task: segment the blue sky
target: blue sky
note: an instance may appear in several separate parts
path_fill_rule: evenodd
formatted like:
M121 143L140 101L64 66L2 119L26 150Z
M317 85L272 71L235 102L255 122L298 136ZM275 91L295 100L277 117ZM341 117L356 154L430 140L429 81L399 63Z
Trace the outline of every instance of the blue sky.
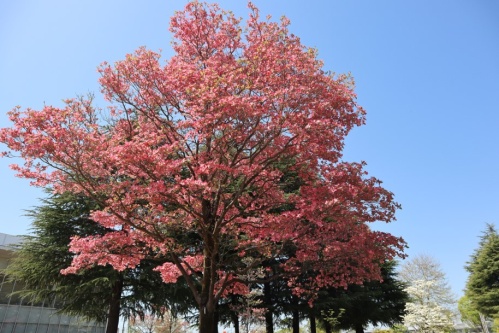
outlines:
M301 38L303 44L317 48L327 70L339 73L350 72L355 77L359 102L367 111L367 125L356 129L347 138L344 159L350 161L366 160L370 174L384 181L385 187L394 192L403 209L397 213L397 222L375 227L406 238L409 256L429 254L439 261L455 293L461 296L467 276L463 267L478 244L478 238L488 222L498 225L499 215L499 2L492 0L465 1L461 0L375 1L310 0L306 1L289 0L255 1L263 16L270 14L276 19L285 14L291 21L290 30ZM154 50L162 49L164 58L171 56L169 18L175 10L182 9L187 1L151 0L140 2L129 0L84 1L70 0L27 0L0 2L0 127L10 126L5 113L16 106L39 108L44 104L61 105L61 99L94 92L99 106L105 106L99 92L97 67L102 61L114 62L143 45ZM37 199L44 196L41 190L29 186L29 181L15 178L8 166L13 161L0 159L0 232L11 234L29 233L30 221L23 212L39 203ZM246 1L219 1L221 6L243 17L247 15Z

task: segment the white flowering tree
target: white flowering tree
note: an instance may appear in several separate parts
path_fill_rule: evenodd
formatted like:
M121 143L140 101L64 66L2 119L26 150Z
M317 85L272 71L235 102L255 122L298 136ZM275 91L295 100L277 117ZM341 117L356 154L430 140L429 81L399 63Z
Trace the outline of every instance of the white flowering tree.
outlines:
M187 322L176 317L169 310L164 311L162 317L159 317L147 314L142 318L138 316L130 318L127 332L132 333L184 333L189 332L189 326Z
M432 296L432 291L437 283L435 280L414 280L410 286L406 288L406 292L410 295L411 301L406 304L406 314L404 317L404 325L409 328L421 333L432 333L449 332L453 327L453 323L452 319L453 315L452 311L436 303Z
M419 280L426 281L431 281L431 283L425 286L427 301L430 300L435 303L447 308L454 307L456 303L456 298L451 289L447 281L445 273L442 269L440 263L432 256L424 254L420 254L405 263L401 268L399 275L400 279L405 282L410 286L415 285Z

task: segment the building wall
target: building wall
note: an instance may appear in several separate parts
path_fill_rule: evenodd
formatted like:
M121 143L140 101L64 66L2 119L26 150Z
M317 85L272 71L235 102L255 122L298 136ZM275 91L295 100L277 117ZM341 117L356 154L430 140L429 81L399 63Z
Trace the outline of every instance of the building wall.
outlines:
M102 323L90 322L74 316L70 316L56 313L55 302L43 302L40 304L33 304L14 295L11 295L12 292L22 289L22 284L18 282L10 282L1 272L8 264L9 260L14 254L13 245L17 244L22 241L22 237L13 236L0 233L0 333L105 333L105 327Z

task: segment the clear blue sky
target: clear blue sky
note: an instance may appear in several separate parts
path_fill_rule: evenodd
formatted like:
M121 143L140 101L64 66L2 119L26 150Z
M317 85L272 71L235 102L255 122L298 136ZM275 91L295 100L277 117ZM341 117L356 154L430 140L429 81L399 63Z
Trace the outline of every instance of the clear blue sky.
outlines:
M409 245L408 255L429 254L439 261L454 291L461 296L467 276L463 267L477 245L479 236L487 223L499 224L499 2L495 0L438 0L398 1L289 0L255 1L263 16L270 14L276 19L285 14L291 21L291 31L300 37L305 45L317 48L326 68L335 72L351 72L356 79L359 102L367 109L367 125L354 130L347 140L345 159L351 161L366 160L370 174L381 179L404 208L398 213L398 221L380 228L405 238ZM142 45L154 50L162 49L164 57L170 57L169 17L184 6L187 1L151 0L141 2L129 0L84 1L70 0L23 1L0 1L0 127L10 126L5 113L16 106L39 108L46 104L61 105L62 99L92 92L97 93L99 106L105 106L100 97L96 68L102 61L115 62ZM0 232L11 234L29 233L30 220L23 216L25 210L38 204L37 198L43 197L41 190L30 187L27 180L17 179L8 167L12 161L0 159ZM246 0L219 1L223 8L233 10L238 16L247 17Z

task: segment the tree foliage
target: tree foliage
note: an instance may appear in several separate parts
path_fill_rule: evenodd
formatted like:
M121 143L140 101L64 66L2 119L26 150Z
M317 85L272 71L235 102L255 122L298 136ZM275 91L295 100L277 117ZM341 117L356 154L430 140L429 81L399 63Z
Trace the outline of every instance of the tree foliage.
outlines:
M446 307L450 307L454 305L456 300L454 295L448 283L445 273L442 269L440 263L432 256L424 254L420 254L403 264L399 273L400 279L405 282L410 286L416 284L421 285L420 281L431 281L427 286L426 298L428 296L428 301Z
M188 323L180 319L169 311L165 310L160 317L153 315L148 314L144 316L135 316L130 318L128 322L128 326L127 333L185 333L189 332L189 327Z
M407 262L403 265L399 274L402 280L408 284L406 291L409 295L410 300L406 305L406 313L404 317L404 326L422 333L439 332L446 332L452 330L454 313L453 309L454 303L454 296L448 284L445 274L442 270L439 263L432 257L427 255L420 255Z
M465 269L470 273L467 281L465 293L473 305L475 309L487 316L494 318L499 318L499 236L494 226L489 224L481 237L478 249L476 249Z
M458 309L461 316L461 320L465 323L470 327L474 329L482 329L482 324L480 314L468 297L465 295L459 299L458 304Z
M32 220L32 234L25 237L25 241L18 246L16 253L6 271L8 278L22 283L24 287L19 291L19 295L35 303L48 302L55 302L60 312L81 316L103 322L115 322L114 328L108 327L107 333L116 331L119 317L140 316L146 311L158 315L159 309L167 306L179 312L189 306L188 298L183 299L183 304L171 303L176 299L180 299L182 291L181 284L175 289L163 284L159 274L151 270L158 264L144 260L137 267L120 272L109 266L95 266L82 271L77 274L63 275L59 272L70 265L74 256L68 249L72 237L87 237L103 235L109 230L89 219L90 212L98 208L94 202L85 196L80 196L67 193L53 195L43 200L41 205L28 212ZM111 313L112 303L117 303L116 312Z
M367 281L360 285L351 285L346 289L324 290L324 296L319 293L319 297L316 303L316 311L319 311L318 318L332 311L337 314L341 314L337 321L336 328L347 329L354 329L357 333L361 333L369 324L374 326L381 325L392 326L402 322L405 311L406 302L408 301L408 295L405 289L405 284L398 280L395 271L396 263L393 261L382 264L382 281Z
M452 312L448 309L431 300L431 290L436 286L434 281L415 280L410 286L406 288L407 293L410 295L411 301L406 304L406 314L404 317L404 325L409 328L413 329L417 332L423 333L442 332L450 332L453 327Z
M70 99L63 108L48 106L39 111L14 109L9 114L13 127L0 129L0 140L24 159L25 163L14 167L19 176L29 178L38 186L51 185L59 194L67 191L84 194L99 204L90 217L108 230L104 235L72 238L71 250L77 254L66 273L74 273L93 265L111 265L118 271L134 268L153 253L159 253L170 260L157 266L165 283L175 283L180 276L184 279L199 307L201 332L214 331L216 303L228 293L248 293L244 276L264 261L280 256L282 245L289 241L297 246L296 255L285 262L287 272L298 271L302 262L309 262L318 271L312 282L319 286L343 286L381 277L378 263L402 254L404 241L387 233L372 231L366 223L376 221L392 222L398 205L378 179L367 176L362 163L351 163L341 160L344 139L351 129L364 123L366 112L357 104L351 77L326 73L314 49L306 48L288 30L289 21L285 18L278 23L260 19L258 9L250 4L250 15L245 25L231 13L194 0L172 17L170 27L175 39L173 45L175 55L161 65L159 53L142 48L113 65L105 63L100 67L102 91L111 104L105 123L99 119L99 113L88 99ZM301 180L298 193L290 195L282 182L283 164ZM195 235L196 246L186 246L175 237L182 234ZM258 259L245 263L237 258L258 251Z

